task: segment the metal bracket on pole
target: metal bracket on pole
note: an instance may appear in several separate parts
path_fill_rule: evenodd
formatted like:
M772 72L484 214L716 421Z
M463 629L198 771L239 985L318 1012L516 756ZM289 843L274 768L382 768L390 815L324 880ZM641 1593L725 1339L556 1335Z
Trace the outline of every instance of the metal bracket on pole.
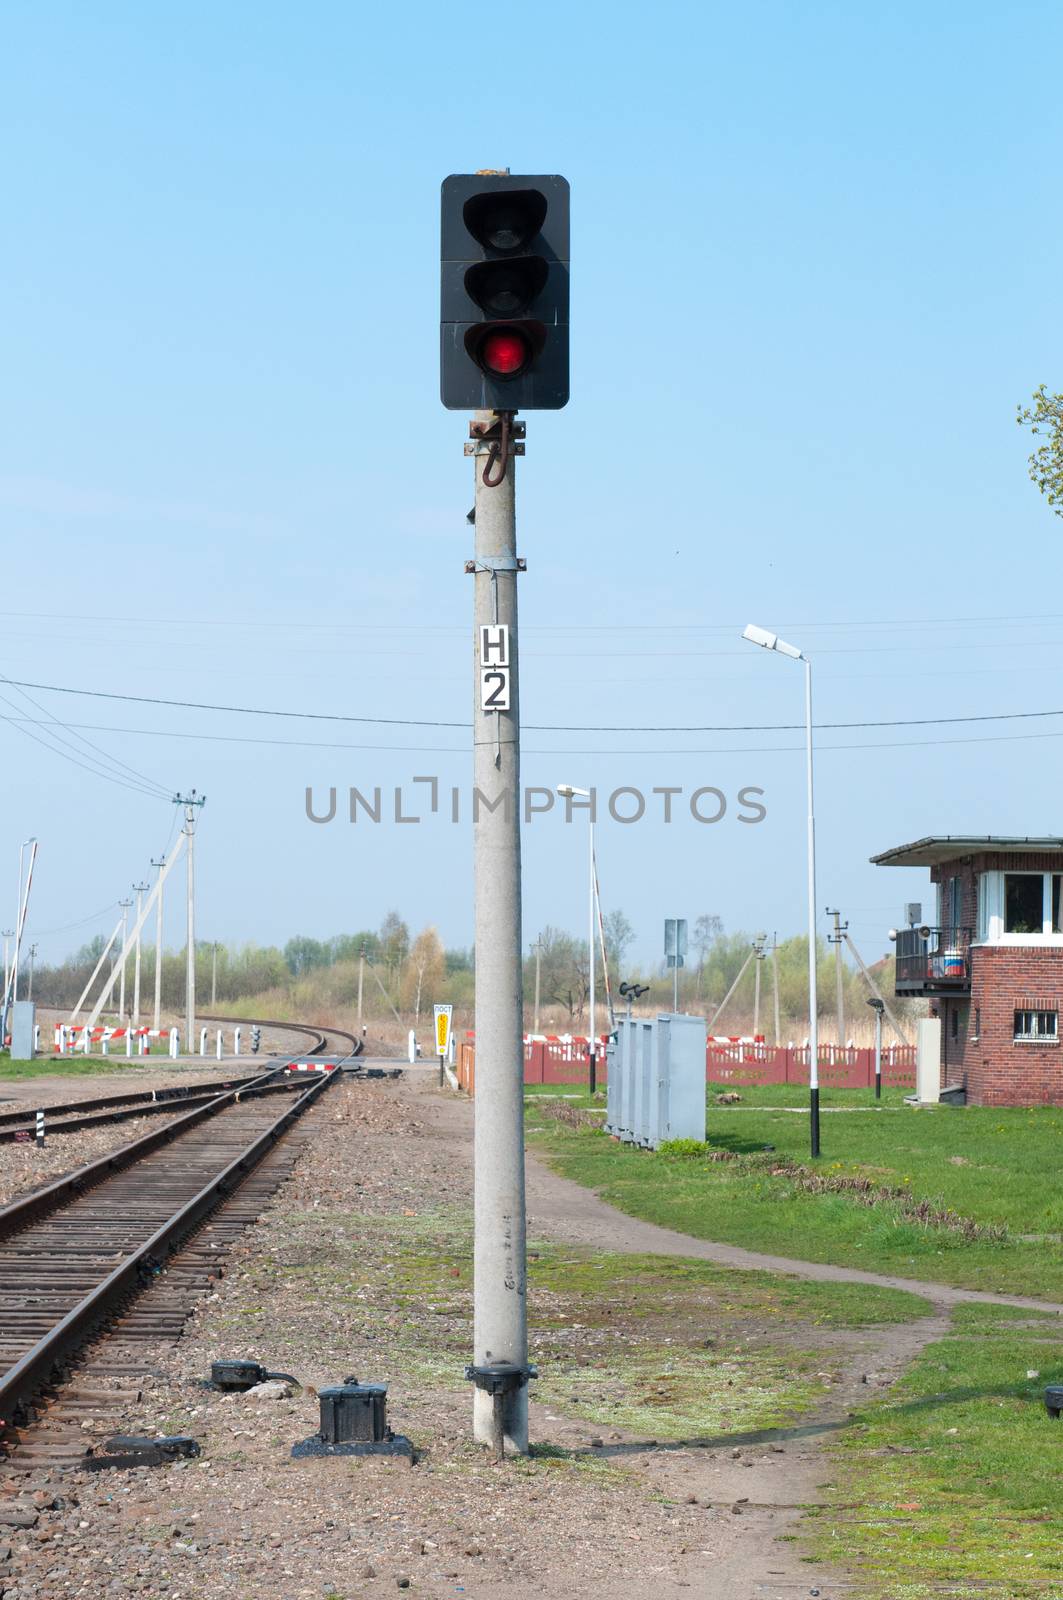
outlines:
M522 573L527 571L527 564L525 558L514 556L503 556L499 557L485 557L477 559L467 560L464 565L465 574L473 574L478 571L482 571L494 574L501 572L511 572Z
M529 1380L538 1376L538 1370L533 1366L499 1361L481 1366L470 1365L465 1368L465 1376L478 1388L491 1395L493 1406L493 1446L496 1459L502 1461L505 1455L505 1403L509 1395L526 1387Z
M470 422L470 441L463 446L466 456L487 455L481 480L485 487L498 487L505 479L510 458L525 455L525 423L515 421L515 411L495 411L493 420L477 419Z

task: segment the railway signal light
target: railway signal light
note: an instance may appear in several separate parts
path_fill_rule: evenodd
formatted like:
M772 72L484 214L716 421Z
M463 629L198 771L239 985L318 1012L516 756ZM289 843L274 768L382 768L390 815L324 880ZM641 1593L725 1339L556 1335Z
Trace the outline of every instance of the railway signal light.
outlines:
M569 398L569 185L564 177L483 173L448 177L442 184L441 235L441 400L450 409L511 411L562 408Z

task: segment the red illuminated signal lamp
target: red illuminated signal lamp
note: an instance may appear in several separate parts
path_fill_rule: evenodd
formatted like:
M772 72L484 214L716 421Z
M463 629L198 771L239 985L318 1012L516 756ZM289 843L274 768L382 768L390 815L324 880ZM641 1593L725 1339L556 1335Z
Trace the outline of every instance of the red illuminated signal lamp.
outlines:
M544 346L546 331L541 323L527 321L519 323L479 325L469 330L465 337L466 350L483 372L493 379L503 381L514 379L524 374Z

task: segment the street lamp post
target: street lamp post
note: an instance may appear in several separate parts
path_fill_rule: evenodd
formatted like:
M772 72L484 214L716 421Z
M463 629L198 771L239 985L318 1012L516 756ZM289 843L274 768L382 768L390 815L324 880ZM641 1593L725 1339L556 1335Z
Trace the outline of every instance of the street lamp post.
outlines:
M875 1082L875 1094L876 1100L881 1100L881 1066L882 1044L882 1020L884 1008L884 1003L880 998L874 997L868 999L867 1004L873 1008L875 1015L875 1055L874 1060Z
M556 792L570 802L575 797L586 798L589 803L589 1035L589 1060L588 1083L590 1095L596 1094L596 1071L597 1041L596 1037L595 982L596 902L593 799L590 791L569 785L559 785Z
M816 1159L820 1154L819 1084L818 1073L818 1018L816 920L816 894L811 661L799 648L784 641L778 635L751 623L743 631L742 637L752 643L804 663L805 673L806 788L807 798L808 957L809 965L809 1037L811 1154Z

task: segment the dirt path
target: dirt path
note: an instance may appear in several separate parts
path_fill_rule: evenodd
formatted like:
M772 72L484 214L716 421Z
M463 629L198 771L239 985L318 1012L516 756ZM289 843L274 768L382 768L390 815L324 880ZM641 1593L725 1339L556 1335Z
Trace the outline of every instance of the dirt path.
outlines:
M527 1163L528 1226L557 1238L613 1251L687 1257L745 1270L762 1270L818 1281L861 1283L915 1293L943 1309L967 1300L1063 1314L1063 1304L1040 1299L963 1288L758 1252L721 1242L702 1239L641 1220L620 1211L583 1186L554 1172L530 1150ZM472 1102L452 1095L446 1102L441 1095L438 1120L440 1134L462 1143L472 1137Z

